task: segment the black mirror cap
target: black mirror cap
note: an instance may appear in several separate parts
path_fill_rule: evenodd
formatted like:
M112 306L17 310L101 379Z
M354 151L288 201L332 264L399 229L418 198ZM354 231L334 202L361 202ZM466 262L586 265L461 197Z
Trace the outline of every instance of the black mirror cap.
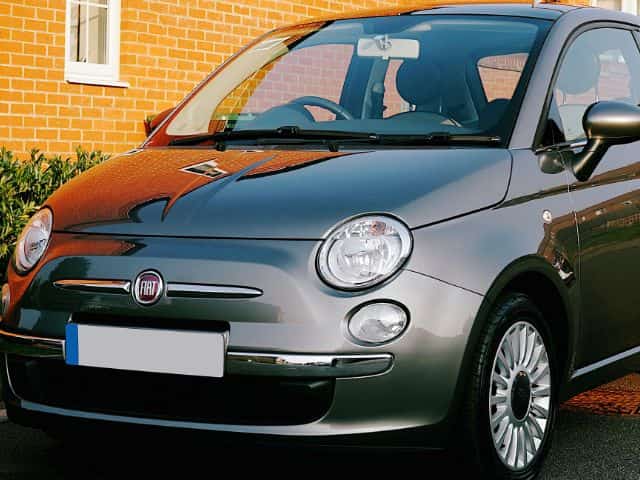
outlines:
M610 101L601 101L591 105L585 112L583 119L583 128L589 141L598 140L598 143L607 143L609 146L619 144L629 143L640 139L640 107L622 102Z
M640 140L640 107L622 102L610 101L600 101L589 106L583 115L583 126L587 139L587 144L580 153L573 155L572 168L575 177L580 181L586 181L590 178L610 146L630 143Z

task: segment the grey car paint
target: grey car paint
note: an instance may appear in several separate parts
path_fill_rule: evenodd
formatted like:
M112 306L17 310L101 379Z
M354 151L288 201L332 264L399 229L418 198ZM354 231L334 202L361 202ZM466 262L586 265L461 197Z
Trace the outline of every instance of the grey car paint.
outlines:
M82 268L87 277L133 278L142 269L161 267L171 282L209 280L212 271L225 283L265 289L265 296L240 303L202 302L193 314L214 320L222 308L232 327L231 349L271 348L282 351L315 352L392 352L397 360L391 372L370 378L337 380L335 400L328 415L314 424L288 427L248 427L200 424L198 428L278 434L319 435L389 431L418 426L438 427L450 420L467 375L470 356L488 310L507 285L525 278L535 280L543 304L561 335L557 348L563 353L567 391L597 379L604 369L591 372L590 365L626 348L618 343L632 318L581 319L579 290L582 283L599 279L589 277L589 259L580 258L579 235L589 236L590 224L580 221L582 215L610 201L635 196L635 164L623 175L611 174L639 145L614 147L605 157L592 182L579 185L567 171L551 174L542 172L534 149L548 92L560 56L572 33L586 25L625 25L640 29L636 17L591 9L542 8L525 10L525 6L513 8L525 15L558 16L536 65L507 151L434 149L401 153L410 170L425 157L431 157L430 176L422 176L389 207L372 200L358 209L395 212L412 225L416 249L403 271L384 284L363 293L348 293L329 289L316 276L314 261L319 242L312 240L182 239L193 247L177 253L167 239L137 236L134 224L82 226L77 233L56 233L55 243L73 235L76 241L113 242L98 233L120 233L118 241L131 247L126 256L88 256L81 253L53 259L41 268L22 300L20 321L10 325L45 336L59 337L70 311L126 313L133 307L132 300L87 293L56 291L50 283ZM374 349L350 343L338 328L325 328L328 322L337 327L350 310L368 300L393 299L406 305L413 314L410 329L397 342ZM315 239L342 216L363 212L343 205L330 205L330 214L314 220L294 220L307 238ZM148 311L148 315L168 317L186 305L184 298L164 299ZM423 14L461 13L500 14L499 7L464 7L430 10ZM379 159L382 168L393 168L395 163L382 160L389 152L352 154L348 161ZM459 178L448 171L436 174L453 160L462 167ZM319 167L330 173L345 159L334 159ZM46 406L23 401L24 409L47 412ZM248 226L241 230L239 221L234 236L257 235ZM291 232L273 225L273 236L291 236ZM626 283L619 286L629 302L634 292ZM336 203L344 203L348 185L343 184ZM59 299L54 309L45 303L53 294ZM218 193L237 201L232 188ZM421 181L431 186L419 194L415 190ZM247 322L257 311L264 321ZM623 339L631 346L640 343L635 337ZM80 412L65 412L72 415L93 416ZM192 233L214 235L215 230ZM585 373L572 381L576 371ZM443 442L439 434L433 444ZM620 368L607 374L620 374Z
M157 161L157 148L117 158L97 167L91 176L82 176L62 187L47 201L56 215L56 230L88 233L188 237L276 238L319 239L341 219L369 212L389 212L402 219L411 227L432 223L498 204L506 194L511 168L511 157L505 149L443 149L351 151L325 155L285 172L273 170L281 159L297 153L284 151L248 152L229 151L208 153L208 160L216 162L225 173L239 155L250 159L242 169L193 189L194 175L184 174L182 163L174 167ZM140 189L119 187L118 202L122 205L135 205L135 213L121 219L120 210L97 221L94 209L85 209L82 214L68 215L68 209L76 212L78 198L85 205L99 205L104 194L101 184L107 179L122 183L119 172L128 172L137 179L137 171L143 171L148 193L142 199ZM159 178L173 178L174 193L167 195L161 188L153 189ZM173 158L192 159L193 150L169 151ZM224 212L224 222L214 220L220 212ZM466 195L455 195L456 191L464 191ZM310 155L300 151L301 158Z

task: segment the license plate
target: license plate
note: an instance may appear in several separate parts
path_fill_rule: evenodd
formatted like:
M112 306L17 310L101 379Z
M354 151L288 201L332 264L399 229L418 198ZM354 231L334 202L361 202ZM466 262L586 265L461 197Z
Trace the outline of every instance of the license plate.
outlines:
M66 326L65 357L66 364L83 366L158 373L164 373L210 377L222 377L224 373L224 362L226 351L226 334L213 332L171 330L140 328L127 328L107 326L85 325L71 323Z

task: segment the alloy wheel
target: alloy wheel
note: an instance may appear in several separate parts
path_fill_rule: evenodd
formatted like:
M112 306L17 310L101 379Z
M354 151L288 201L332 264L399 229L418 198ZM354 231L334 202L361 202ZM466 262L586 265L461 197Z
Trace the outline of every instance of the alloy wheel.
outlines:
M549 423L551 403L551 371L548 353L543 338L535 327L530 322L520 321L510 327L500 341L494 360L491 372L489 395L489 417L494 446L499 458L508 469L521 470L527 467L533 462L540 450Z

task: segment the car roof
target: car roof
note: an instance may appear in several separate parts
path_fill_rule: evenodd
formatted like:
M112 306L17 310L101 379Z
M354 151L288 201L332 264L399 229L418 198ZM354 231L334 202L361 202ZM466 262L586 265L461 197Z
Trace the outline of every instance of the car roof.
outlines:
M344 20L357 18L405 15L450 14L468 14L499 15L529 17L554 20L561 16L562 14L575 9L584 7L584 5L565 3L531 3L495 1L488 0L484 3L478 3L458 2L454 0L440 3L432 1L421 4L419 3L409 6L359 10L326 16L311 18L302 23L308 23L320 21L327 21Z

